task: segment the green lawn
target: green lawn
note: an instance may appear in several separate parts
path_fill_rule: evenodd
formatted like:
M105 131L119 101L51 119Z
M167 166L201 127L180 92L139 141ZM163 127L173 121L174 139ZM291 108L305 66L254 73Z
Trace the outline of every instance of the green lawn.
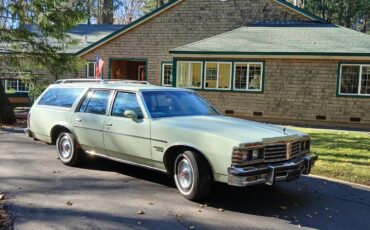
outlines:
M341 180L368 185L370 185L370 133L353 132L319 129L298 128L294 127L294 129L304 132L310 135L312 140L312 152L317 153L319 157L319 161L315 165L313 169L312 174L329 177Z

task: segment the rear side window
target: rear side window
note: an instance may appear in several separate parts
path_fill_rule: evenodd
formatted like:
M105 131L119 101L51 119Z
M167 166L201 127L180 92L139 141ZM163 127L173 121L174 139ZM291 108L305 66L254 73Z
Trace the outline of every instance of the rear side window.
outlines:
M37 105L53 106L67 108L71 108L73 104L78 97L82 92L84 88L50 88L42 97L39 101Z
M94 92L89 92L88 96L85 99L80 108L80 112L90 113L103 115L107 113L106 112L110 95L111 95L111 91L109 90L98 90Z

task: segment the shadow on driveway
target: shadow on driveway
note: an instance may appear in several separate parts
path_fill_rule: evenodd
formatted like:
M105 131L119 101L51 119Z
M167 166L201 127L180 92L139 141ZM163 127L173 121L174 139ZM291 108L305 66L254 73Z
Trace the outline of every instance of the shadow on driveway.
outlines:
M201 204L223 210L252 215L277 218L302 227L333 229L366 229L365 226L370 226L370 190L362 187L354 187L350 185L337 183L315 178L305 176L296 181L279 183L271 187L263 185L244 188L233 187L222 183L215 183L210 196L207 201ZM152 182L173 188L175 188L173 180L167 175L159 172L98 158L91 158L81 168L93 170L110 171L135 178ZM179 199L185 199L178 193Z

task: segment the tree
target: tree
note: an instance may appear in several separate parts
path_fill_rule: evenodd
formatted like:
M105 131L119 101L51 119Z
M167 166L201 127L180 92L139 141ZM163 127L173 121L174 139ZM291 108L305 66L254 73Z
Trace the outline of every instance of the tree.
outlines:
M312 13L321 17L331 23L334 23L363 32L368 32L368 23L370 16L370 0L304 0L303 4L305 9Z
M72 70L76 62L77 58L64 53L63 52L67 46L74 45L76 42L68 36L66 32L74 26L88 18L87 0L0 0L0 51L1 59L6 68L13 70L9 72L22 73L28 65L41 67L55 73L56 65L59 70ZM4 87L0 86L0 123L14 123L14 112L7 98Z

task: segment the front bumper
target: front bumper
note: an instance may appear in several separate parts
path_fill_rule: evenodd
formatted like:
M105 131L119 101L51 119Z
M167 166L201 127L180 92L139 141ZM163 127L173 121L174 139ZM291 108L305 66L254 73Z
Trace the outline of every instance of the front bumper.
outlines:
M315 162L318 158L316 154L312 154L305 156L296 158L282 163L266 164L258 166L249 166L244 168L232 167L228 168L228 185L243 187L258 184L263 184L272 185L276 182L283 181L290 181L299 178L301 174L309 174Z

